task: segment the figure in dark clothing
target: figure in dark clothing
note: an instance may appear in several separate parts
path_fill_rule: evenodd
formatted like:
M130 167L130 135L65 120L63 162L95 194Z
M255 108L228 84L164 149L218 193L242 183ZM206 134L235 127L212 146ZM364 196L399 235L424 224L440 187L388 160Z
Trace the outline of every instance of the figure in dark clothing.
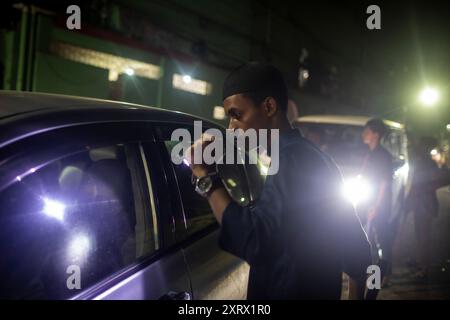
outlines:
M364 206L358 208L358 212L365 226L371 245L373 263L379 265L382 272L382 277L385 283L390 275L392 266L392 251L394 236L394 231L389 223L391 211L392 183L393 167L391 154L381 146L381 141L387 132L387 128L381 119L371 119L367 123L362 134L363 142L368 146L368 150L363 162L361 171L361 175L368 179L372 188L372 195L370 200L366 202ZM377 290L371 292L373 300L376 296Z
M440 186L440 174L439 169L430 156L430 152L432 145L428 143L426 138L421 138L415 147L412 159L412 177L411 188L407 200L407 212L414 212L414 221L417 244L417 254L418 270L415 276L419 278L427 278L430 266L430 259L431 249L430 245L431 239L431 229L432 221L438 214L438 201L436 191Z
M283 133L280 137L280 169L278 174L268 177L262 195L254 208L241 207L233 201L223 212L220 244L223 249L247 261L251 265L248 293L248 299L340 299L343 270L352 277L363 281L370 261L366 237L352 207L340 195L341 176L334 163L314 145L301 137L297 129Z
M350 288L351 298L363 298L367 268L371 264L369 243L354 209L341 195L342 177L334 162L296 130L292 129L286 117L287 90L281 73L272 66L261 63L248 63L233 71L225 80L223 92L224 107L230 119L229 128L246 130L251 129L278 129L280 134L279 143L279 172L268 176L261 194L253 207L243 207L233 201L219 181L206 195L221 228L219 241L222 248L248 262L250 269L247 299L340 299L343 271L350 276ZM208 167L201 165L191 165L195 177L208 175Z

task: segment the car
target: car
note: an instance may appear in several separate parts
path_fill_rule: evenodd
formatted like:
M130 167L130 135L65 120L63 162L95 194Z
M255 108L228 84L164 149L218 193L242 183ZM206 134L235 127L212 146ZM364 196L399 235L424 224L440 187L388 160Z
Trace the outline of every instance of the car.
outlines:
M358 205L362 206L370 195L371 191L370 182L359 174L363 164L363 158L367 151L367 147L363 144L361 135L365 125L370 118L366 116L336 115L309 115L295 119L293 126L300 129L303 135L316 144L326 153L332 157L340 169L344 179L342 194L358 208ZM384 119L383 121L389 130L380 143L392 154L393 166L392 203L390 221L392 227L398 226L404 209L405 202L410 186L408 155L408 142L404 124Z
M245 262L221 250L218 245L219 227L206 199L198 195L192 186L190 168L184 164L176 165L171 161L170 151L174 143L171 139L171 132L177 128L193 129L194 116L172 111L121 102L39 93L0 91L0 283L0 299L152 299L175 300L206 299L245 299L249 267ZM203 129L222 127L203 119ZM236 197L252 197L241 193Z

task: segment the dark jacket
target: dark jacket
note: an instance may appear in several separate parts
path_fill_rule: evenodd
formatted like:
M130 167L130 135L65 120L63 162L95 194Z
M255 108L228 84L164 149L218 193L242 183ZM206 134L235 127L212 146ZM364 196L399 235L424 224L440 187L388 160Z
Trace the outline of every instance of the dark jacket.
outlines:
M224 211L219 242L223 249L249 262L250 268L247 299L340 299L343 270L354 278L365 279L367 267L371 264L369 243L353 208L341 195L342 180L341 174L332 160L304 138L296 129L280 134L279 171L276 175L269 176L260 197L253 208L241 207L233 201Z
M360 208L358 208L362 220L367 219L367 210L373 207L378 202L378 196L382 183L386 183L384 194L381 203L378 203L377 214L376 213L375 223L381 227L386 225L389 221L391 217L392 190L393 162L392 155L385 148L379 145L373 150L369 150L366 156L361 173L365 177L369 180L372 188L372 192L371 199Z

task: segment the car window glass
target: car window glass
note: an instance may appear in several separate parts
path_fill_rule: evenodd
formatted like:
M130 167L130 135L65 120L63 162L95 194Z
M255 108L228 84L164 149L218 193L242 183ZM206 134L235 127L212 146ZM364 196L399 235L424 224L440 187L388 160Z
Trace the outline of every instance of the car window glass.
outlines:
M261 160L254 164L249 163L248 155L245 155L244 164L234 163L236 164L223 164L215 167L230 195L240 206L247 206L255 202L261 193L264 184L267 167L262 165ZM179 164L171 163L174 169L182 200L183 207L189 232L194 233L216 223L208 202L208 200L198 195L192 182L192 173L187 163L183 161ZM180 141L171 141L171 133L178 128L160 127L158 131L159 139L163 141L170 158L172 154L172 150ZM194 137L192 128L185 127L190 131L191 137ZM242 154L235 149L234 153L235 157ZM181 159L183 155L179 154L177 159ZM224 145L225 150L223 154L225 154L226 146Z
M364 144L361 137L363 130L363 126L346 125L307 123L297 123L296 126L299 127L304 137L311 141L323 151L330 155L340 166L359 166L362 164L364 156L367 151L367 148Z
M192 183L192 175L191 170L186 163L183 162L178 165L171 163L174 169L179 190L181 196L182 204L186 220L187 229L189 234L192 234L204 229L216 223L216 221L208 202L207 199L201 196L196 192ZM165 145L169 154L171 154L172 149L178 142L168 140L170 141L165 141Z
M137 213L136 208L142 205L133 193L137 186L130 171L131 163L130 158L135 146L123 144L116 144L98 148L90 148L48 163L39 169L30 171L28 175L18 176L15 182L0 193L0 251L2 255L0 262L0 294L1 298L26 299L57 299L70 297L152 253L154 249L154 242L142 226L143 220ZM77 289L77 280L70 275L79 275L80 282Z
M389 131L389 132L386 136L382 141L381 143L390 153L394 158L395 159L399 158L399 157L401 153L401 138L400 134L395 131Z

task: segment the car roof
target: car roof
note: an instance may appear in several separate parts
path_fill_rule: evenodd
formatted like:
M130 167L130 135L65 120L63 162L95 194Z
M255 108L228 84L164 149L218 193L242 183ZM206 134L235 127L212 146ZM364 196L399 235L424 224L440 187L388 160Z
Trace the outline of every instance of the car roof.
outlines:
M341 115L309 115L307 116L298 117L294 122L299 123L306 123L329 124L350 125L357 126L363 126L372 118L368 116ZM388 126L395 129L404 129L404 125L400 123L391 120L383 119L383 122Z
M20 114L44 110L57 110L71 108L78 108L82 109L91 108L99 108L103 107L107 108L130 109L138 109L155 112L155 114L162 113L170 113L175 117L182 117L186 116L191 117L196 117L182 112L169 110L143 105L125 102L85 97L35 92L0 90L0 119ZM209 121L206 118L201 120Z
M93 106L104 106L112 104L121 104L116 102L104 100L87 98L81 97L52 94L31 92L2 90L0 93L0 118L10 117L18 114L45 109L51 109L73 107L86 105Z
M204 127L212 127L221 128L221 126L206 119L177 111L172 111L159 108L129 103L90 98L42 93L0 90L0 148L7 144L18 136L26 136L49 128L79 123L86 123L112 121L151 121L192 125L194 120L201 120Z

